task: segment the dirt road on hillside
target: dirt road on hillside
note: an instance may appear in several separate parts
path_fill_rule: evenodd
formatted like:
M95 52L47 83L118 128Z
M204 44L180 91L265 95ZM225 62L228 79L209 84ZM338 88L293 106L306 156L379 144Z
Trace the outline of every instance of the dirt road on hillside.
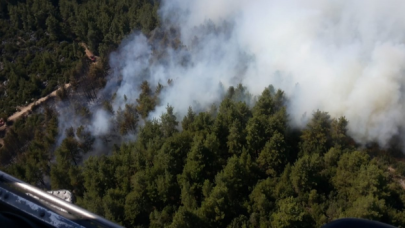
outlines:
M46 96L39 99L23 107L20 107L19 110L9 117L8 116L7 122L14 122L22 117L26 116L32 112L34 107L40 105L45 102L49 99L57 96L57 92L62 89L60 88L59 88L54 91ZM0 127L0 132L3 132L4 134L5 135L11 126L8 126L4 125ZM3 138L0 138L0 145L4 147L4 142ZM63 85L67 89L71 86L70 83Z
M47 101L50 98L56 97L57 93L61 88L58 88L58 89L54 91L46 96L39 99L38 100L31 103L19 109L21 110L17 112L12 115L8 118L8 122L9 121L15 122L18 119L32 111L32 108L35 106L41 105L42 103ZM64 85L65 87L65 89L67 89L71 86L70 83Z
M23 107L19 107L19 111L16 112L7 119L8 121L13 122L14 122L20 118L25 116L32 112L33 107L40 105L44 102L46 102L48 99L56 96L58 90L62 89L58 87L58 89L54 91L46 96L39 99ZM83 47L85 49L85 53L88 58L93 61L93 64L97 64L97 62L99 59L99 57L94 55L89 49L85 43L80 43L79 45ZM0 134L4 135L5 136L10 126L8 126L4 125L0 127ZM0 138L0 147L4 146L4 142L3 138ZM69 82L68 84L65 84L65 88L67 89L71 86Z
M93 64L96 64L99 58L99 57L94 55L94 53L92 53L90 49L89 49L85 43L80 43L80 47L81 46L85 49L85 53L88 58L93 61ZM94 62L93 60L92 58L94 58Z

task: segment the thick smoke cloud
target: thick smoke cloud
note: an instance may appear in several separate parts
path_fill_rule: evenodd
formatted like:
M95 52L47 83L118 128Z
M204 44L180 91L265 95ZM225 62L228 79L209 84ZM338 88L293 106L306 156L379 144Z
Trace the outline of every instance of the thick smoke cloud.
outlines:
M329 112L333 117L346 116L350 123L350 133L361 142L376 140L383 145L405 125L404 113L405 57L405 16L402 12L405 2L396 0L384 1L324 1L320 0L304 1L270 1L266 0L250 1L217 1L213 0L197 1L178 0L166 1L161 10L162 18L172 23L179 23L183 42L188 45L193 36L193 28L208 22L219 24L226 20L234 26L226 42L220 36L208 40L203 45L207 55L202 59L196 59L199 63L210 61L205 58L216 58L218 48L225 53L216 59L217 67L210 65L200 70L207 75L214 75L210 80L232 83L231 79L235 76L231 70L227 72L221 69L232 69L235 65L236 53L244 52L253 57L241 81L253 93L258 95L269 83L284 90L291 100L289 107L292 120L296 125L303 125L302 115L318 109ZM176 104L176 91L172 91L166 102ZM204 98L203 94L196 92L186 93L190 97ZM216 94L212 87L206 87L210 94ZM183 12L178 18L173 16L175 12ZM177 86L186 87L191 84L185 83ZM196 69L189 69L190 74Z
M174 82L164 89L160 97L160 104L149 118L157 118L164 111L167 104L172 105L180 116L185 114L190 105L197 111L207 109L211 104L220 100L228 86L243 83L253 95L259 95L265 87L271 84L275 87L284 90L290 101L288 106L292 124L303 127L316 109L329 112L333 117L345 116L350 122L350 134L361 143L376 139L382 146L394 135L400 134L401 129L405 127L404 108L405 64L405 15L402 11L405 2L400 0L361 0L357 1L339 0L310 0L306 1L292 0L258 0L254 1L240 0L172 0L163 2L159 14L161 18L163 30L167 31L173 28L179 32L178 37L183 48L174 48L170 46L155 45L140 33L132 34L110 58L112 73L105 89L100 92L100 97L117 93L112 105L115 111L124 107L126 103L134 103L140 92L139 86L143 80L148 80L153 87L159 83L166 85L169 78ZM93 110L94 115L92 127L104 132L109 129L97 128L98 123L108 122L105 112ZM158 60L155 55L156 48L164 48L164 57Z

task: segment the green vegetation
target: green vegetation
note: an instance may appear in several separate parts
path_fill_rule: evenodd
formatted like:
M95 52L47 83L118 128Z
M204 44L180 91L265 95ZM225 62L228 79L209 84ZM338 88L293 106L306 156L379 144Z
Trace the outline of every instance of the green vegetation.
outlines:
M118 114L129 121L120 122L120 132L137 131L136 141L116 146L111 156L90 157L81 164L81 156L90 151L94 138L82 128L67 130L66 137L55 152L56 162L49 162L50 154L40 155L35 148L43 148L41 141L35 140L28 145L29 150L16 158L5 170L38 186L41 175L50 175L52 189L64 188L73 190L77 198L77 204L109 219L128 227L317 227L340 217L356 217L376 220L399 226L405 226L405 191L388 171L384 160L372 156L365 150L358 150L352 139L346 133L349 122L344 118L333 119L326 112L316 111L305 129L298 131L288 127L288 114L284 105L285 99L282 91L275 92L272 87L265 89L252 108L241 99L249 95L243 87L231 88L216 111L194 113L191 108L182 121L177 120L172 106L167 106L167 112L158 120L146 121L143 127L136 126L143 114L139 107L150 103L150 99L144 99L145 95L141 93L138 106L129 105ZM34 121L40 121L36 115L25 120L24 129L29 128ZM46 124L48 129L55 129L54 116ZM45 130L50 142L54 131ZM149 87L146 92L152 97ZM8 142L7 147L14 145Z
M84 42L97 55L101 57L102 68L107 67L105 63L109 53L117 48L119 44L133 29L141 30L146 34L156 27L158 23L157 11L158 3L154 1L144 0L127 1L123 0L106 1L90 0L86 1L74 0L0 0L0 56L0 113L1 117L11 115L16 109L16 107L29 103L33 100L46 95L55 90L57 86L83 76L85 72L76 69L82 69L83 62L90 62L79 43Z
M46 185L44 182L44 177L49 176L51 163L50 163L55 145L55 139L58 133L58 123L56 113L51 109L45 106L43 114L34 114L27 118L18 120L6 135L4 139L5 146L0 149L0 155L1 169L13 174L18 177L34 185L44 188Z
M357 150L352 140L346 133L348 123L345 118L333 119L325 112L316 111L304 131L297 132L287 126L288 115L283 104L285 99L281 91L276 92L271 88L265 90L251 109L233 93L246 93L241 85L237 89L231 88L214 115L207 112L195 113L190 109L188 114L181 122L182 130L178 130L178 122L173 114L173 108L169 106L166 113L159 120L147 121L139 131L137 140L115 149L113 156L92 157L80 168L84 191L78 200L78 204L121 224L130 227L317 227L341 217L357 217L377 220L396 225L405 225L404 213L405 191L387 174L387 168L380 160L371 158L365 151Z
M159 120L145 120L159 102L159 96L164 87L160 85L153 90L146 80L141 86L141 92L135 104L128 104L114 113L110 101L103 101L102 106L116 117L114 133L120 136L137 135L135 141L113 146L113 155L84 158L93 149L96 138L83 127L67 129L66 136L57 148L58 124L56 111L48 107L41 107L39 112L15 122L4 138L4 147L0 148L0 169L41 188L69 189L74 192L78 205L127 227L245 227L317 227L340 217L356 217L376 220L405 227L405 191L388 171L388 160L401 176L405 174L405 163L393 162L391 153L375 147L360 150L347 133L348 121L343 117L335 119L320 110L315 112L304 130L290 128L283 92L270 87L264 90L253 105L245 101L252 97L242 85L230 88L219 105L206 112L195 113L191 108L181 121L175 117L175 107L169 106ZM108 55L134 28L147 34L158 25L157 9L159 1L137 0L98 1L94 0L0 0L0 52L0 116L8 116L20 105L47 94L63 83L70 82L73 88L88 100L95 99L97 90L105 85ZM84 119L91 117L85 105L69 100L69 92L63 88L57 94L59 99L72 102L75 109ZM94 65L85 55L80 42L85 42L100 59Z

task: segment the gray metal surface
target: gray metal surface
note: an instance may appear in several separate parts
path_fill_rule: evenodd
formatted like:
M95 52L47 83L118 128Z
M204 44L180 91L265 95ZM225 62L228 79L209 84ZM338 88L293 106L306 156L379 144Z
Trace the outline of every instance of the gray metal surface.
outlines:
M0 201L9 206L35 218L40 221L54 227L61 228L80 228L84 226L82 226L44 207L38 204L16 194L8 190L1 186L0 187Z
M30 201L22 197L18 197L18 194L14 194L10 189L1 188L1 191L4 191L0 197L0 201L1 201L11 206L28 206L23 208L29 208L27 212L31 215L42 215L44 214L48 216L42 216L48 218L52 218L56 227L78 227L76 226L70 226L64 225L59 221L63 221L69 224L69 223L61 218L62 216L48 208L41 206L37 203L35 203L35 198L39 199L54 207L62 209L70 215L74 216L78 220L88 220L102 227L123 227L106 219L77 206L52 195L28 184L10 175L0 171L0 183L6 184L20 193L27 194L35 196L34 200L31 205L25 201ZM37 210L36 214L33 212ZM60 223L59 225L58 220Z
M65 202L74 203L73 200L73 195L70 191L66 190L54 190L52 191L47 191L47 193L51 194L61 199L67 201Z

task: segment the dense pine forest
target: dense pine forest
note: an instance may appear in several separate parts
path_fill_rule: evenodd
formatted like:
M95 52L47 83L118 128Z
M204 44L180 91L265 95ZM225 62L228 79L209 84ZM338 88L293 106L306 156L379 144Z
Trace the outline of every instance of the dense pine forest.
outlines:
M190 107L186 116L177 115L175 103L167 105L166 112L158 118L147 118L160 102L159 95L175 81L154 88L147 80L140 84L140 94L136 102L114 112L110 100L97 100L101 108L115 116L110 135L97 138L84 126L67 128L62 135L57 104L70 107L86 122L91 118L89 108L79 101L95 101L99 90L104 87L110 70L108 62L111 54L131 32L143 32L150 42L181 48L175 36L169 43L159 28L158 1L140 0L24 0L0 0L0 53L0 117L6 119L19 107L46 95L68 82L73 87L59 90L56 100L37 107L31 115L8 124L9 130L0 134L5 144L0 149L0 169L42 189L69 189L74 193L77 205L127 227L226 227L232 228L265 227L317 227L341 217L355 217L381 221L397 226L405 226L405 189L401 182L405 172L402 153L396 139L382 149L375 141L365 145L357 143L348 133L349 121L344 117L330 116L325 110L315 110L304 129L292 126L288 110L289 98L280 90L269 85L256 97L241 84L226 88L221 100L202 111L195 111ZM82 42L99 58L96 65L86 56ZM104 142L110 152L100 155L96 150L98 141ZM175 28L168 32L176 35Z
M80 44L82 42L86 43L90 50L102 58L102 62L106 62L109 53L117 47L124 37L134 30L140 30L147 34L158 25L157 10L158 4L149 0L122 1L40 0L0 0L0 37L1 41L0 48L1 57L0 62L0 116L5 117L11 115L18 107L50 93L58 86L82 75L83 68L83 62L88 61ZM104 70L104 66L100 67Z
M148 120L140 127L136 141L114 146L113 154L109 156L92 156L82 163L82 157L90 150L94 139L82 129L68 129L67 136L53 154L54 139L57 133L57 119L51 109L47 108L43 112L17 122L14 127L20 132L11 131L7 136L7 151L21 151L4 170L35 185L45 187L44 176L50 176L51 189L71 189L77 198L76 204L127 227L316 227L341 217L357 217L381 221L400 226L404 226L405 191L398 181L396 174L388 172L387 168L392 162L393 152L379 150L377 146L361 149L347 134L348 121L344 118L332 118L326 112L316 111L305 129L299 130L289 127L285 104L286 99L282 91L267 87L251 108L244 100L249 94L243 86L230 88L218 107L213 107L205 112L196 113L190 108L188 113L181 121L174 116L175 108L168 105L167 112L158 119ZM20 148L18 143L23 143L27 148ZM35 131L34 136L25 132ZM52 153L56 161L50 161ZM134 110L131 115L140 115ZM39 131L36 126L44 126ZM401 165L393 167L401 169Z

